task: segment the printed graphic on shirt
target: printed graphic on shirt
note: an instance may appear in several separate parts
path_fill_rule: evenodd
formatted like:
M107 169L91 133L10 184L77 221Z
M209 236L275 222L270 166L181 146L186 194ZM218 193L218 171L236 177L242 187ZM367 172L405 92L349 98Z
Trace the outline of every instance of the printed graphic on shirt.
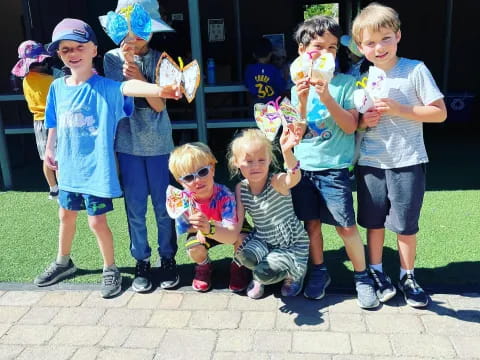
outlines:
M330 117L330 113L324 104L318 99L314 98L312 102L313 106L312 110L308 113L307 120L307 124L308 126L307 131L304 137L306 139L311 139L319 136L322 141L329 140L332 136L332 131L328 127L326 123L326 119Z

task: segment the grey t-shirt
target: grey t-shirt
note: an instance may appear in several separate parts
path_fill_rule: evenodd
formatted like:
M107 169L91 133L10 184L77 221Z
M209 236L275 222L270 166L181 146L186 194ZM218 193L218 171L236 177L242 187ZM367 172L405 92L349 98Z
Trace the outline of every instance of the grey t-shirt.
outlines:
M116 136L115 149L118 152L140 156L154 156L167 154L171 152L173 148L172 129L169 116L166 109L158 113L152 109L144 98L135 98L135 108L133 114L128 118L124 118L119 122ZM104 71L106 77L118 81L125 81L122 71L124 58L119 48L111 50L104 55ZM155 83L155 78L156 66L160 56L159 52L151 49L143 56L135 56L135 61L148 82Z
M360 145L360 155L358 165L368 166L385 169L399 168L428 162L428 159L423 138L423 123L395 116L385 115L380 118L378 125L367 129ZM388 97L404 105L427 105L444 97L438 88L430 72L422 61L400 58L393 68L386 72L388 91Z

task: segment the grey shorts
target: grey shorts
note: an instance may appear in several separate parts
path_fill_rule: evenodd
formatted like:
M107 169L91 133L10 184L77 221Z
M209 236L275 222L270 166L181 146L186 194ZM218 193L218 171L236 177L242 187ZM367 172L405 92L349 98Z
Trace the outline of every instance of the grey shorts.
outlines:
M393 169L382 169L366 166L357 166L357 188L358 210L358 224L365 228L372 229L386 228L398 234L405 235L414 235L419 231L418 223L425 190L425 176L426 168L425 163L406 167Z
M37 120L33 122L33 123L35 138L38 152L41 160L44 160L44 156L47 142L48 132L46 128L43 120Z

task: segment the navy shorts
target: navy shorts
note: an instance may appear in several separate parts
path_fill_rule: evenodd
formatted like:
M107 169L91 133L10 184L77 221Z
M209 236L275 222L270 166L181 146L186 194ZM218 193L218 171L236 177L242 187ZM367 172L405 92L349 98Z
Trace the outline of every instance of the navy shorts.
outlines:
M355 213L354 211L350 175L348 168L343 169L331 169L320 171L302 171L301 181L292 190L292 196L295 212L298 218L303 221L312 220L320 220L321 223L342 227L349 227L355 225Z
M75 211L86 210L88 215L91 216L101 215L110 211L113 210L113 203L111 198L105 198L97 197L92 195L77 193L61 190L59 190L58 201L60 207L68 210Z
M405 235L414 235L419 231L418 223L425 190L425 163L401 168L391 169L382 169L366 166L357 166L358 223L363 227L370 229L386 228L398 234Z

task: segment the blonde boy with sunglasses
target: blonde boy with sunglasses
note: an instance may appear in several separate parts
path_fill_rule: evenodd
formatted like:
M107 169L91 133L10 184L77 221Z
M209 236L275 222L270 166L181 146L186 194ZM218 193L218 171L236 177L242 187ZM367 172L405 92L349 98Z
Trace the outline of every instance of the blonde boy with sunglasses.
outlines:
M169 168L174 177L183 187L191 202L191 208L186 215L176 219L176 228L177 234L189 233L186 238L185 247L190 257L196 264L192 288L197 291L202 292L208 291L212 284L211 278L213 269L208 253L209 249L219 244L233 244L236 251L241 242L236 225L238 221L235 196L226 186L215 183L214 180L216 159L208 146L199 142L185 144L177 148L171 153L169 161ZM233 260L231 264L229 289L234 292L240 292L246 289L249 281L250 271Z

